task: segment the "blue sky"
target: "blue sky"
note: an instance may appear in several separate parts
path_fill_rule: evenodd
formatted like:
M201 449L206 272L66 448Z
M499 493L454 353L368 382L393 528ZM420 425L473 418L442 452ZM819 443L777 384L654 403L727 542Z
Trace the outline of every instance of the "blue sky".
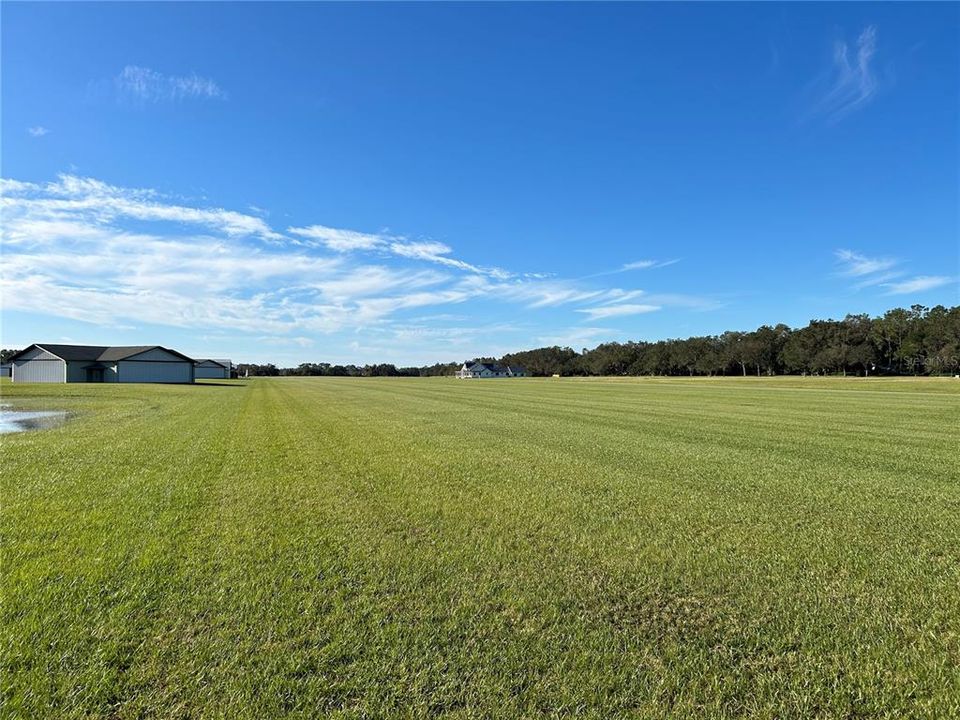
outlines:
M686 336L847 314L959 301L958 170L960 123L960 6L954 3L638 4L2 4L3 347L42 341L169 345L190 354L286 364L308 361L421 363L462 359L551 344L592 347L602 341Z

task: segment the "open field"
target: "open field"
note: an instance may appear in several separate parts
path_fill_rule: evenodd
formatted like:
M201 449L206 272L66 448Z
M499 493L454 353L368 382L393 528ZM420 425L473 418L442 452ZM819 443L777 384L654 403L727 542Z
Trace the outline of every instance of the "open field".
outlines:
M248 380L195 386L2 386L4 401L23 408L71 409L76 417L62 428L2 438L3 712L4 717L273 717L281 715L507 717L960 717L960 380L669 379L475 381L329 378Z

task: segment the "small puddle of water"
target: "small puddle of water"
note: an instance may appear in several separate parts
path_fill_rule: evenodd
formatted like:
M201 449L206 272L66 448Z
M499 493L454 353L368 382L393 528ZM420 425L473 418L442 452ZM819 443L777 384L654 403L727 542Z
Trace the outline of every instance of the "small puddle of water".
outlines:
M0 404L0 434L5 434L33 430L48 429L56 427L62 424L66 421L68 413L64 411L28 411L14 410L5 404Z

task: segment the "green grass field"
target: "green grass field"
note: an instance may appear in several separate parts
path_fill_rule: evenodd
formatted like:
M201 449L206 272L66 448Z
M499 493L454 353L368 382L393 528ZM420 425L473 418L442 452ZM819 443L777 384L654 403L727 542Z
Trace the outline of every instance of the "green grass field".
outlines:
M960 716L960 380L646 379L605 380L290 379L182 386L2 385L3 400L20 408L70 409L75 418L59 429L5 436L2 441L3 716L31 718L506 717L585 717L944 718Z

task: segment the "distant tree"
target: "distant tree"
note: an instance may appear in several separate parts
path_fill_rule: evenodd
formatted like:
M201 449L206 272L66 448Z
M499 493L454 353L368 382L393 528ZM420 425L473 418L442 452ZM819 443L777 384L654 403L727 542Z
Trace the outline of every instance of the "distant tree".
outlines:
M697 374L710 376L723 373L726 364L723 358L720 340L714 336L705 336L698 338L693 338L694 348L694 369Z
M623 344L615 342L600 344L593 350L581 354L580 362L570 364L585 371L585 374L596 375L625 375L637 357L637 348L635 343L629 343Z
M797 374L805 374L813 372L813 359L816 352L817 342L814 331L809 326L791 333L784 343L780 352L779 361L785 372Z
M875 368L878 357L876 345L873 339L873 321L866 313L856 315L847 315L843 321L842 326L843 339L842 344L844 356L844 373L849 369L862 370L864 375L868 375Z
M749 335L748 346L747 350L751 364L756 368L757 375L763 374L774 375L782 371L782 367L780 359L783 348L791 333L790 328L782 323L772 327L767 325L762 326Z
M748 334L740 331L727 331L720 336L721 342L727 361L739 367L742 375L746 376L747 363L751 361L752 357L751 349L749 349Z
M888 372L902 373L904 369L902 347L908 333L911 319L908 311L902 308L897 308L888 311L873 323L873 333L876 341L880 348L882 367Z
M365 377L394 377L400 375L395 365L387 363L380 363L382 364L366 365L362 370L361 375Z
M6 363L12 356L16 354L20 350L12 349L5 349L0 350L0 362Z
M925 318L926 330L924 337L924 351L927 371L934 374L953 374L960 371L960 306L948 310L943 306L937 306L929 310Z
M424 377L443 376L447 376L452 375L461 367L461 363L451 362L449 363L436 363L436 364L419 368L419 374Z
M500 363L523 366L533 376L549 376L555 374L562 374L566 368L569 361L578 356L576 352L568 347L554 346L504 355L500 360Z
M842 342L841 324L832 320L813 320L808 326L808 330L811 334L814 342L810 365L815 374L830 374L839 371L844 361L844 348Z
M671 348L672 364L690 376L694 376L700 355L703 351L699 338L691 338L684 340L677 340L673 342Z
M237 366L239 377L254 376L277 376L281 374L280 370L273 364L258 364L242 363Z

